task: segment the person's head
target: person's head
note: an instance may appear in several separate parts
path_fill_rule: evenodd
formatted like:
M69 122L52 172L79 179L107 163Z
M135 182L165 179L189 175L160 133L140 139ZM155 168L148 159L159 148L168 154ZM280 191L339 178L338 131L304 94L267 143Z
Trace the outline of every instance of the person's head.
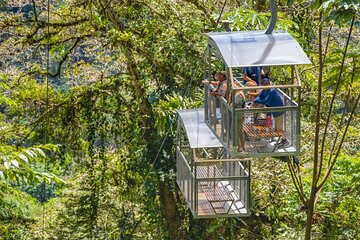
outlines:
M264 77L263 79L262 77L261 84L265 86L270 85L270 81L268 77Z
M226 72L224 71L219 71L215 73L215 79L221 82L226 80Z
M215 76L217 72L218 71L213 71L212 74L213 80L216 80Z
M262 81L264 80L262 79L268 79L269 81L270 78L268 73L263 73L265 74L261 74L260 83L262 85L263 85Z

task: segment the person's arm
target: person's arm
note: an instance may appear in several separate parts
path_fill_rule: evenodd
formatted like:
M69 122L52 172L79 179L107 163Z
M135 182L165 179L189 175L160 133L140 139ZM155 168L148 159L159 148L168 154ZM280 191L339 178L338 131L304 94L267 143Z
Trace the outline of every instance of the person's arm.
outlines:
M253 84L257 85L256 81L255 81L249 77L245 72L243 75L243 79L244 78L246 82L251 83L255 83Z
M224 96L222 94L216 91L212 91L211 93L210 91L210 95L215 96Z
M211 85L216 86L218 85L218 81L210 81L210 82L206 79L205 79L200 82L203 84L207 84L207 83Z
M247 94L250 96L254 96L255 97L259 96L262 90L261 90L257 92L248 92Z
M202 84L206 84L210 82L206 79L205 79L201 81Z

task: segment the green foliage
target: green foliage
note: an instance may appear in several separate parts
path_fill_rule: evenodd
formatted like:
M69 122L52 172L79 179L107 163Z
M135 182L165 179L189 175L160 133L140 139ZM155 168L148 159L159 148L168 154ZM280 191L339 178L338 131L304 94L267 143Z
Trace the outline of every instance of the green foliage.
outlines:
M359 230L360 228L359 224L360 212L359 198L360 194L359 189L360 189L359 180L360 180L359 173L360 166L359 162L360 156L358 154L353 156L344 155L340 156L337 166L333 172L332 179L324 188L324 192L321 204L319 208L320 213L325 217L324 221L323 230L325 236L340 236L347 239L356 239L360 234Z
M326 0L328 1L324 1L320 7L320 10L328 11L329 13L328 17L333 20L334 20L339 24L350 22L351 20L358 12L360 8L360 4L358 1L354 0Z
M9 3L1 1L0 24L2 31L0 46L0 154L0 237L12 239L40 239L70 239L235 239L240 236L246 239L292 239L302 237L305 214L299 210L300 202L292 185L284 163L274 160L259 161L254 164L252 176L253 215L248 219L194 220L182 201L174 179L174 141L176 110L201 107L203 93L198 87L202 78L202 58L206 40L200 33L213 31L221 4L216 1L109 1L100 0L85 2L70 0L52 4L48 39L45 4L34 1L36 12L10 12ZM332 182L323 187L326 193L319 203L319 212L326 218L316 226L317 237L332 238L340 236L351 238L358 234L359 207L356 201L358 197L357 157L351 156L358 152L359 120L356 116ZM316 63L316 52L313 48L319 8L311 9L307 1L280 1L281 6L277 29L288 31L300 41ZM317 65L302 68L303 98L303 137L301 170L310 173L309 161L313 150L314 108L316 103ZM233 20L233 30L264 30L268 24L270 16L264 2L245 1L228 3L223 19ZM354 67L358 61L358 44L354 39L350 47L340 88L340 92L347 92L351 83L351 98L345 99L346 93L336 100L336 112L330 128L335 129L342 110L350 108L359 89L359 69ZM340 67L345 30L339 24L336 42L330 45L326 58L324 107L328 105L329 98ZM326 1L321 7L328 16L345 24L348 19L344 15L358 9L357 1ZM43 185L29 185L45 181L48 192L44 202L45 225L42 224L42 213L38 202L20 190L39 195ZM46 42L50 40L50 74L46 70ZM166 132L168 133L161 152L157 152ZM286 81L279 70L275 75L279 81ZM306 174L304 184L309 186L310 178ZM328 18L324 18L324 27L329 25ZM23 8L21 1L17 3L18 10ZM50 85L46 88L46 75ZM256 12L248 6L260 9ZM44 161L48 166L44 172Z
M35 217L41 215L41 208L32 197L25 193L14 188L7 184L3 181L0 181L0 187L1 191L0 196L0 238L9 239L22 239L28 230L31 224L35 221Z
M182 109L188 109L197 108L202 105L202 99L198 99L195 102L193 99L187 98L177 95L170 96L165 94L165 98L160 100L159 103L154 106L155 125L160 135L165 134L166 130L168 134L174 135L176 128L173 123L176 122L177 116L177 110Z
M232 21L231 27L233 31L257 30L265 30L269 24L270 18L270 13L264 13L249 9L237 9L237 10L224 13L224 17ZM286 15L280 12L278 18L277 27L276 25L276 30L282 30L287 31L298 36L297 31L298 27L296 23L286 17Z
M25 181L23 182L36 183L41 181L45 181L49 184L52 180L58 183L64 183L61 179L50 173L42 171L37 171L32 168L36 162L39 163L46 161L46 156L43 150L49 150L55 152L57 148L56 146L49 144L41 146L21 149L11 146L0 146L1 155L0 156L0 181L2 180L18 182Z

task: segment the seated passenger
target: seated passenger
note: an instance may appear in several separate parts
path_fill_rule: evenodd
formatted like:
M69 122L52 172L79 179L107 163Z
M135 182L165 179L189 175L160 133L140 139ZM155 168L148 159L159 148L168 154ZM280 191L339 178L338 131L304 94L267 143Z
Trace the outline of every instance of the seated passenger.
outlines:
M270 89L264 89L261 93L254 101L254 103L266 105L264 106L268 107L280 107L284 106L282 99L278 93L276 89L272 88ZM272 114L275 120L275 131L282 131L282 138L279 144L278 143L278 147L282 147L288 144L289 143L286 137L284 130L284 113L286 112L273 112ZM262 85L266 86L270 85L270 82L268 78L263 78L262 81Z

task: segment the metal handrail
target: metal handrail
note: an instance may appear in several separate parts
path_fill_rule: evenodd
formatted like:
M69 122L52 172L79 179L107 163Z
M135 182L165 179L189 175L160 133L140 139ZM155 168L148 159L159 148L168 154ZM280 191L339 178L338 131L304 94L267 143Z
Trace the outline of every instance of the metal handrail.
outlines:
M181 151L179 147L177 147L176 150L180 157L180 160L182 160L186 167L187 167L190 174L193 179L195 178L195 177L192 171L191 172L191 168L187 161L187 160Z
M233 87L233 90L251 90L264 89L279 88L283 89L294 88L300 88L301 86L293 84L288 84L286 85L277 85L261 86L251 86L237 87Z

